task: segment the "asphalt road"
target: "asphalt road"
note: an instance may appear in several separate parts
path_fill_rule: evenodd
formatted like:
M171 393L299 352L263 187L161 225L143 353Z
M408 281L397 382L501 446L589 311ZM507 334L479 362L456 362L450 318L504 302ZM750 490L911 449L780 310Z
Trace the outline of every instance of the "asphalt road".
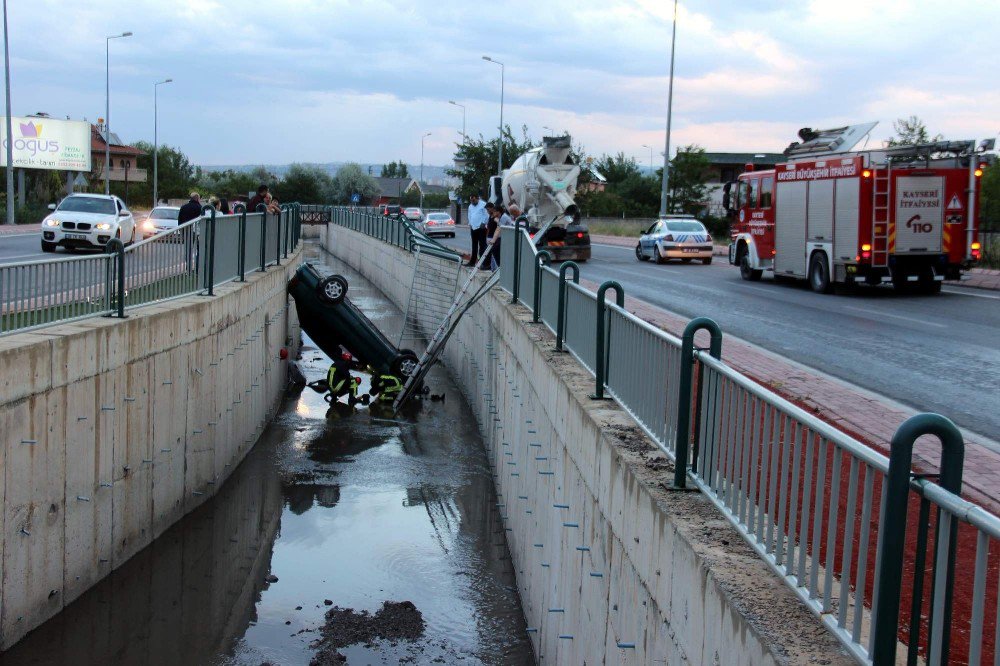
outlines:
M28 234L16 234L0 236L0 264L40 260L54 256L62 256L62 251L55 255L43 253L40 248L41 232Z
M804 283L775 282L768 278L754 284L741 280L737 269L718 256L712 265L672 263L665 265L637 261L632 248L594 244L592 260L581 265L581 277L596 282L618 280L629 295L687 317L708 316L717 321L724 332L918 410L940 412L971 431L1000 441L1000 293L945 285L941 294L930 296L899 296L890 288L859 289L852 295L823 295L812 293ZM468 250L468 233L459 233L456 238L441 241Z

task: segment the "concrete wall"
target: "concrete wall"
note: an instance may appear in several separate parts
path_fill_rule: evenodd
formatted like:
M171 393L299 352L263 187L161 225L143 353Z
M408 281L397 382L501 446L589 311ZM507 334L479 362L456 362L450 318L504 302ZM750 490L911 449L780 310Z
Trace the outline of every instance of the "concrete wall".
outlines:
M716 509L698 493L667 490L663 485L673 469L625 412L612 401L592 401L593 380L571 356L555 352L553 335L497 289L469 312L450 341L444 359L466 393L488 447L529 631L540 663L721 664L852 663L833 638L756 555ZM331 224L322 239L328 250L360 271L400 306L406 304L413 263L409 254Z
M281 267L250 275L246 283L231 283L217 288L215 297L193 296L131 311L127 319L93 319L0 339L0 461L3 508L1 537L2 577L0 584L0 647L7 648L151 542L177 520L213 495L254 443L277 404L286 382L286 364L278 358L280 348L297 346L298 328L284 288L299 255L298 251Z

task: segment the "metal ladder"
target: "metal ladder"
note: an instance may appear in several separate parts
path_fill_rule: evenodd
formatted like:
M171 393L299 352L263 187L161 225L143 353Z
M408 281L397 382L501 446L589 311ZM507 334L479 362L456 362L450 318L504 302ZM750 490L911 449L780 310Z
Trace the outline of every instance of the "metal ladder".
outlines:
M885 169L873 168L873 212L871 246L872 250L872 265L878 267L888 266L889 248L889 237L891 194L891 177L892 173L891 158L884 164Z

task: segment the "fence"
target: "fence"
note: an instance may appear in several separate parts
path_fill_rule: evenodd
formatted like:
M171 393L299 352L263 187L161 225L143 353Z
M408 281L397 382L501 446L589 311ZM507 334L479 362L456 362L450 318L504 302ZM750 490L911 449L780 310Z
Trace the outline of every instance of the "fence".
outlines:
M233 280L245 280L246 273L280 263L298 244L300 237L300 205L292 204L282 207L280 214L238 212L234 215L218 216L206 206L206 215L127 247L113 239L104 253L0 265L0 335L96 316L124 316L127 309L196 293L214 294L214 287Z
M1000 578L1000 519L960 497L964 446L958 429L943 416L923 414L907 420L896 432L888 458L731 369L721 359L722 333L711 319L694 319L681 340L639 319L623 309L624 290L615 282L604 283L596 294L576 284L579 270L571 261L554 270L522 229L502 229L502 266L501 287L555 333L557 347L571 352L596 377L593 398L614 397L675 463L674 487L692 485L704 493L729 519L767 563L861 663L894 664L898 647L908 663L1000 663L1000 625L997 621ZM943 448L940 474L915 475L911 467L912 443L925 433L940 439ZM701 329L710 333L710 348L696 349L693 338ZM615 303L607 303L608 291L615 295Z
M419 251L425 255L434 256L451 261L455 260L457 253L441 245L427 236L414 224L402 215L392 216L384 215L369 207L361 207L302 205L301 210L304 215L328 217L331 223L346 227L365 234L410 252Z

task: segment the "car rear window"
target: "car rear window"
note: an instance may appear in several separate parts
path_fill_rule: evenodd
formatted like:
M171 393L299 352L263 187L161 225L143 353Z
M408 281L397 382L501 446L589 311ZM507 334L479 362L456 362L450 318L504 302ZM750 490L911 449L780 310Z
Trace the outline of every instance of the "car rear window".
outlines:
M705 230L701 223L694 221L669 221L667 224L667 229L672 232L704 232Z
M450 215L443 213L432 213L427 215L428 220L442 220L442 221L450 219Z
M154 219L177 220L179 215L179 209L168 209L159 208L151 210L150 218Z
M107 199L103 199L88 197L68 197L62 201L58 207L58 211L69 212L77 212L101 214L114 215L116 212L114 201Z

